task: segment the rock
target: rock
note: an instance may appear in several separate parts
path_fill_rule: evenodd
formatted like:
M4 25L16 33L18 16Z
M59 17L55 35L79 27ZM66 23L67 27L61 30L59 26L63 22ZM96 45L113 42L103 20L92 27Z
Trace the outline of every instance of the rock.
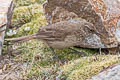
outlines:
M110 67L104 71L93 77L91 77L93 78L89 80L120 80L120 65L115 65L111 67Z
M120 0L48 0L43 4L44 10L46 17L48 23L51 24L65 20L69 20L75 18L80 18L84 19L90 23L91 23L95 26L97 34L98 35L93 35L86 37L89 39L86 42L86 44L89 43L87 44L91 43L91 46L93 42L97 44L99 44L98 41L94 42L95 38L100 39L100 43L101 41L103 45L104 44L104 46L102 45L96 46L96 48L111 48L118 47L120 40L120 8ZM87 48L88 48L88 46L84 46ZM92 45L91 48L93 48ZM85 41L84 39L83 42Z
M0 0L0 54L1 56L2 46L4 41L4 37L6 28L10 26L11 22L12 14L13 8L13 4L12 0Z

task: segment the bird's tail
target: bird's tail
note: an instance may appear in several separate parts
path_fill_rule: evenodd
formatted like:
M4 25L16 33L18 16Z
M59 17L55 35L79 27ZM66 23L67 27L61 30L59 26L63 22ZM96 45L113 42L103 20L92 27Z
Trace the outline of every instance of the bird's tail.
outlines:
M36 34L32 34L32 35L25 36L16 38L8 38L4 40L6 41L19 42L21 42L31 40L36 39L37 35L36 37Z

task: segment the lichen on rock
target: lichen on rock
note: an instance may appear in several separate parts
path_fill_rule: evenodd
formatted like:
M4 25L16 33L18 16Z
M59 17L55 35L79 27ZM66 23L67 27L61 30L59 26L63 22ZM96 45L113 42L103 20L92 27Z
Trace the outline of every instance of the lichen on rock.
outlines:
M99 48L109 48L118 47L119 41L119 37L117 33L120 29L116 27L119 21L118 21L120 16L119 11L120 13L120 7L119 5L120 1L118 0L110 0L112 1L106 0L48 0L42 5L44 6L44 10L46 17L47 20L49 24L51 24L65 20L68 20L72 18L80 18L84 19L90 23L92 23L96 28L97 36L100 37L100 41L105 45L103 46L99 45ZM87 45L86 47L88 47Z

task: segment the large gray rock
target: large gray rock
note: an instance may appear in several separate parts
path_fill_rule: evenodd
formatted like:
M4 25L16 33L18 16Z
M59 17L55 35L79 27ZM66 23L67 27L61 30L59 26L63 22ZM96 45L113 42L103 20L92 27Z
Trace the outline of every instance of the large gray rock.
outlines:
M1 56L2 47L4 40L5 31L8 26L10 26L11 22L12 14L13 8L13 4L12 0L0 0L0 54Z
M83 40L86 44L90 44L91 46L85 46L86 48L90 47L93 48L92 45L96 46L96 48L109 48L118 47L120 40L120 7L120 0L47 0L43 5L46 18L49 24L51 24L62 21L67 20L69 20L75 18L80 18L84 19L90 23L92 23L95 27L98 34L88 35L89 36L84 38L88 40L87 41ZM92 43L98 44L100 44L100 45L95 45ZM102 45L100 43L104 44ZM80 46L82 46L81 44ZM98 41L99 40L101 41Z
M91 77L93 78L89 80L120 80L120 65L116 65L118 66L114 66L110 68L109 68L104 71L93 77Z

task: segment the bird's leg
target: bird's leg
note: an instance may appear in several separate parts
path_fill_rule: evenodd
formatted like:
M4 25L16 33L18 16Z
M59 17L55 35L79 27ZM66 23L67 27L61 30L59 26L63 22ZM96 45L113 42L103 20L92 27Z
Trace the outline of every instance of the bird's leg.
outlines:
M50 51L51 50L53 54L53 58L54 60L58 59L58 55L57 57L56 53L52 47L50 47Z
M84 52L76 50L72 48L67 48L75 52L75 53L86 54Z
M99 48L99 52L101 56L102 55L101 48Z

